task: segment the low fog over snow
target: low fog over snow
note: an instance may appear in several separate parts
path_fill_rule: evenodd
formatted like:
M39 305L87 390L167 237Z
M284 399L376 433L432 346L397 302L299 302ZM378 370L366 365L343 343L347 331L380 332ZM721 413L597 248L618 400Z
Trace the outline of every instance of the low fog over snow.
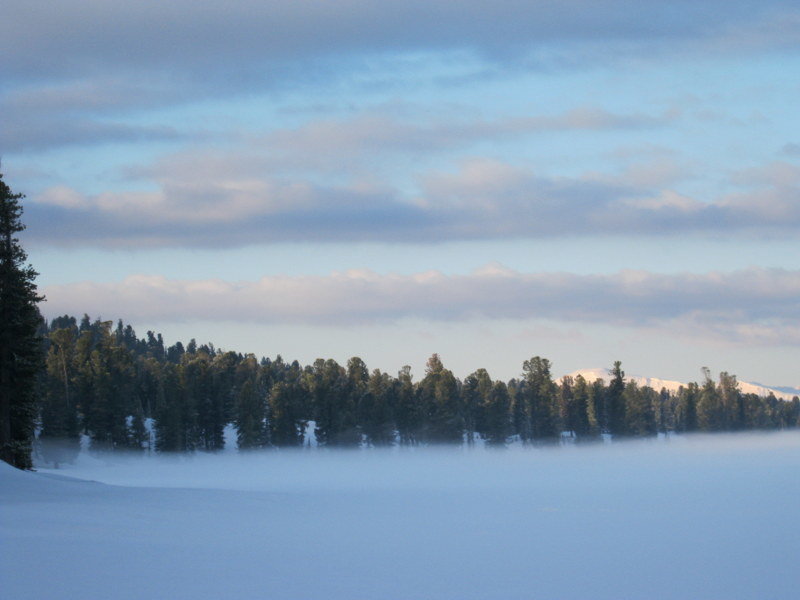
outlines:
M21 472L0 463L0 577L4 599L166 598L272 598L414 598L683 599L796 598L800 583L800 521L796 514L800 492L800 435L790 433L756 436L685 437L584 447L497 450L432 449L334 452L320 450L137 458L80 456L76 465L57 471Z

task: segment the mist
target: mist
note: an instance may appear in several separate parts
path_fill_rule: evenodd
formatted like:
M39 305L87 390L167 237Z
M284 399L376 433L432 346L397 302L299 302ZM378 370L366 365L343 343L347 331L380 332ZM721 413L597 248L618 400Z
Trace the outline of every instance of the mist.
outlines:
M31 474L0 468L1 580L9 598L454 598L795 598L800 580L796 564L800 549L797 501L800 496L800 435L795 432L758 435L683 436L650 441L539 449L513 447L505 450L436 448L334 451L320 449L164 457L80 454L75 464Z

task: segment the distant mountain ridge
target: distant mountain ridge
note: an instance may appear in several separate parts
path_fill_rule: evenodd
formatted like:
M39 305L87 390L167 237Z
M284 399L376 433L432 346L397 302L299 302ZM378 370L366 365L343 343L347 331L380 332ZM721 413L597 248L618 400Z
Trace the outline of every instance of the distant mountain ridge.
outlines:
M786 387L771 387L758 383L753 383L738 381L739 389L742 393L752 393L766 398L771 392L778 399L790 401L795 396L800 396L800 390ZM677 392L681 385L685 387L688 383L671 380L667 380L625 373L625 379L634 381L641 386L647 386L657 390L665 389L671 392ZM607 381L611 378L610 369L602 368L594 368L592 369L581 369L568 374L568 376L575 377L580 374L588 381L593 381L598 378Z

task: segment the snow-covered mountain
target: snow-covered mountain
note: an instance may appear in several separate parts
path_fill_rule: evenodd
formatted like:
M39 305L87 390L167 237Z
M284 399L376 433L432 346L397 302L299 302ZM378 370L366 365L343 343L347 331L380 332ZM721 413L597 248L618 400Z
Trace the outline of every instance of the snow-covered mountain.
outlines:
M773 388L761 384L738 381L741 393L752 393L761 396L768 396L771 392L777 399L790 400L795 396L800 396L800 390L788 388ZM647 386L657 390L664 388L674 393L682 386L686 386L686 382L682 382L630 374L626 373L626 380L632 380L641 386ZM588 381L593 381L599 378L608 381L611 377L610 370L603 368L594 368L592 369L581 369L568 374L569 376L574 377L581 375Z

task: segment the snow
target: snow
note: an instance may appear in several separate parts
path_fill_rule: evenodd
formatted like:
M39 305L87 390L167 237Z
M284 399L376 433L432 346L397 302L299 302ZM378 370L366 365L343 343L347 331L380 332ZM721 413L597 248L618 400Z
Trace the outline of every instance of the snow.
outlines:
M792 388L769 387L761 384L738 381L738 390L744 394L754 394L765 397L772 393L777 399L791 401L794 396L800 395L800 391ZM666 380L647 376L628 374L624 375L626 381L634 380L639 386L647 386L657 391L663 388L671 392L677 392L680 387L686 387L688 383L671 380ZM611 369L599 368L581 369L568 374L572 378L582 375L589 383L599 379L603 379L607 383L612 379Z
M687 437L604 445L533 450L445 449L333 452L311 449L294 452L234 453L172 457L96 457L82 454L75 466L57 471L21 472L0 463L0 596L11 599L268 598L490 599L495 598L602 599L608 598L711 599L796 598L800 579L800 521L797 517L797 499L800 495L800 435L794 433Z

